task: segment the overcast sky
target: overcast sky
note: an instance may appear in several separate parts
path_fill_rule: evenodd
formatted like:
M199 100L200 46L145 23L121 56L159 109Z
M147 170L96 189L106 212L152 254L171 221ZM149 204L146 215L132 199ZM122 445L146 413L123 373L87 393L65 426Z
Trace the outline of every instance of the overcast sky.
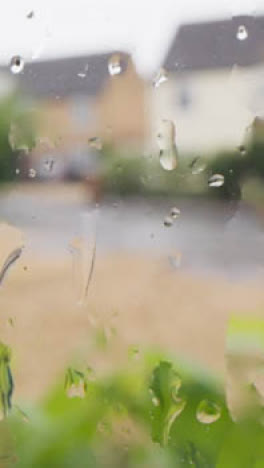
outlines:
M260 14L264 10L264 0L132 0L2 0L2 9L0 17L0 62L8 63L12 55L20 54L27 60L33 60L60 55L70 55L98 51L103 51L115 48L127 50L132 53L139 72L146 74L152 73L158 67L177 28L180 23L221 17L230 19L232 15L247 14ZM33 11L34 15L30 20L26 15Z

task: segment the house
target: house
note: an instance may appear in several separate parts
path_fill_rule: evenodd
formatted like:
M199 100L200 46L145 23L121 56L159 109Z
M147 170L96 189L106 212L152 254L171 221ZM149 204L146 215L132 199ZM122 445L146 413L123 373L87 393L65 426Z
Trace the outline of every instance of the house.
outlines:
M169 119L175 123L176 133L176 143L181 153L204 154L210 155L217 151L234 149L242 143L245 133L245 129L249 126L256 116L264 115L264 17L258 17L240 16L232 19L182 25L177 31L162 66L169 79L153 89L152 108L152 123L153 145L161 119Z
M144 102L145 84L136 72L130 56L124 52L114 51L113 52L83 56L68 57L51 60L26 62L22 72L14 75L18 89L36 111L36 131L41 143L35 148L34 153L43 152L45 145L55 146L58 151L67 151L72 148L78 148L87 147L89 140L93 142L100 138L104 141L108 140L115 146L130 146L137 147L143 144L147 127L144 109Z

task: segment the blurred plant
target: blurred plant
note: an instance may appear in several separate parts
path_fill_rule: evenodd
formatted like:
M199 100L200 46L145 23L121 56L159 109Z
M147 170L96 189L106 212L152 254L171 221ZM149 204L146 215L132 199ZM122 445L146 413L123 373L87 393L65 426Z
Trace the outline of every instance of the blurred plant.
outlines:
M26 153L31 150L34 144L33 125L33 118L26 106L19 96L13 95L1 99L0 102L0 181L8 181L13 179L15 175L15 170L17 162L20 150Z
M11 399L13 391L13 381L10 366L11 351L7 346L0 342L0 392L1 402L0 400L1 405L0 420L7 416L11 408Z
M199 468L260 467L264 456L264 430L259 421L253 420L236 423L230 418L226 404L222 385L203 371L180 361L172 360L162 353L148 352L121 371L116 371L100 379L86 380L86 394L81 398L68 398L60 384L42 403L30 411L30 419L27 425L17 414L13 414L9 420L11 429L16 438L18 462L17 467L85 467L116 467L173 468L194 466Z

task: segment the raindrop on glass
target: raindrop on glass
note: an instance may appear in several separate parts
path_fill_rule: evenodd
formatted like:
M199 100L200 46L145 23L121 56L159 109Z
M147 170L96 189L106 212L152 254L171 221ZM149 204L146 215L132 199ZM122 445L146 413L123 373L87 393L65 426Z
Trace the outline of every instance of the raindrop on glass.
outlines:
M158 144L160 149L159 158L162 168L169 171L175 169L177 165L177 151L175 143L175 127L173 122L169 120L163 120L161 124L160 130L157 136Z
M220 418L221 414L221 409L219 405L211 401L207 400L202 400L199 404L197 408L196 415L197 420L201 423L206 424L210 424L215 422Z
M174 208L171 208L170 215L173 219L177 219L180 215L181 214L180 210L176 207L172 207Z
M98 137L92 137L90 138L89 138L88 142L90 147L94 148L98 150L101 150L102 148L102 142L100 138Z
M214 174L209 178L208 183L210 187L218 188L222 186L224 186L223 185L225 181L224 176L221 174Z
M248 33L247 29L244 25L240 25L237 30L236 36L238 40L243 41L247 39L248 37Z
M171 216L167 216L164 218L164 222L163 222L165 227L169 227L173 226L173 218Z
M11 317L10 316L7 320L8 325L12 327L13 329L15 325L15 322L13 318Z
M167 71L163 68L161 68L157 73L154 78L152 83L155 88L159 87L160 85L168 80L168 75Z
M34 11L32 10L27 14L26 18L27 16L27 19L32 19L34 16Z
M17 176L19 173L20 175L20 169L16 168L15 172Z
M36 174L36 170L32 168L30 168L28 172L28 176L31 178L35 178L37 173Z
M24 68L24 62L23 58L18 55L14 56L13 56L10 62L10 69L13 74L18 74L22 72Z
M245 156L246 154L246 147L244 145L240 145L238 148L238 150L242 156Z
M173 269L177 269L180 268L182 259L182 255L181 252L176 252L175 254L171 255L168 256L168 260L170 264Z
M197 175L201 173L206 169L206 165L202 160L200 157L195 157L197 158L194 158L190 165L190 168L193 175Z
M108 70L110 75L113 76L120 74L122 70L120 58L121 57L117 54L115 54L111 56L108 63Z
M153 396L151 402L152 400L152 404L156 407L157 407L161 404L160 403L159 399L155 396Z
M52 172L54 164L54 160L51 158L47 158L49 159L45 160L44 165L45 169L49 172Z

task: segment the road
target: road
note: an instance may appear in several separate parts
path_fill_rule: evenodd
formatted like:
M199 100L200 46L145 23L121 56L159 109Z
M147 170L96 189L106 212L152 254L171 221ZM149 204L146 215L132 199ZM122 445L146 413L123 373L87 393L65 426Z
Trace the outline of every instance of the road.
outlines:
M137 198L129 199L105 199L96 211L86 203L81 197L53 196L47 191L43 192L33 188L29 191L18 188L2 193L0 199L0 218L18 227L24 232L27 249L41 256L60 256L69 254L69 244L75 236L96 234L97 250L99 254L107 250L120 252L125 250L166 256L172 267L198 271L202 273L219 273L231 277L250 276L262 272L264 267L264 224L252 210L242 204L234 207L224 203L184 200L159 200ZM174 205L182 211L171 227L165 227L163 223L165 217Z

